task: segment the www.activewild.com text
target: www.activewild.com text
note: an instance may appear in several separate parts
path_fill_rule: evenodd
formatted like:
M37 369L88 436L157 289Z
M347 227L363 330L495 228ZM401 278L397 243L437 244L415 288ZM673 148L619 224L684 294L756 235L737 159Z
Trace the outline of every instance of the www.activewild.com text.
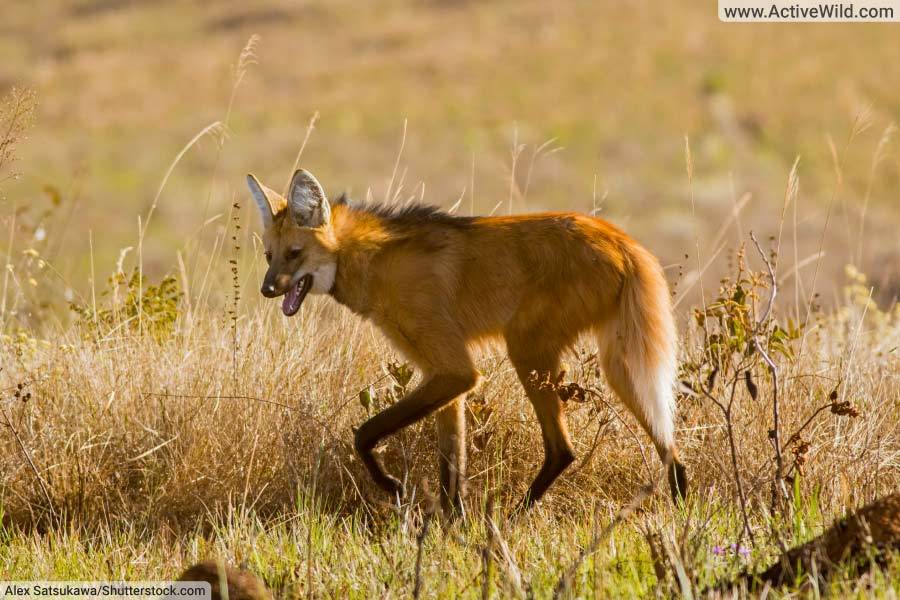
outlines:
M894 19L894 11L893 7L858 7L853 4L835 3L833 4L822 4L807 6L796 4L789 6L780 6L774 3L768 8L762 6L752 7L724 7L725 18L748 19L821 19L825 20L834 19Z

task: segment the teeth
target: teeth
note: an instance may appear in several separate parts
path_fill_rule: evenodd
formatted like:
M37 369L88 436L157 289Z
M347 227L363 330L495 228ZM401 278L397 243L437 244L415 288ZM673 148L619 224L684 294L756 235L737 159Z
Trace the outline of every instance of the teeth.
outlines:
M287 316L291 316L298 311L306 295L311 287L312 277L308 275L302 278L286 293L283 302L283 311Z

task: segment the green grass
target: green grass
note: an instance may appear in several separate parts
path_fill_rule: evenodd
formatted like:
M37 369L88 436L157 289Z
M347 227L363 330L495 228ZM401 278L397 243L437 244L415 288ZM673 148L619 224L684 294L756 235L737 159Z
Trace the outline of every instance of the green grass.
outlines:
M310 501L300 501L295 508L270 520L237 509L226 515L205 519L195 531L179 536L115 526L90 535L58 529L38 537L1 531L0 564L7 579L103 579L154 580L177 577L184 565L215 555L258 573L274 592L285 597L410 597L413 588L422 512L403 506L396 515L375 519L362 512L339 516ZM677 540L685 539L694 552L684 566L691 575L693 593L748 568L774 561L778 546L764 541L747 557L730 550L740 519L727 504L701 502L688 509L673 509L664 499L623 523L577 571L570 590L573 598L648 597L678 593L679 585L671 575L658 582L645 532L660 532L678 555ZM600 527L607 525L613 509L597 510L599 521L594 524L588 504L581 516L564 516L542 508L525 517L494 516L502 537L495 538L489 587L491 597L549 597L567 568ZM482 553L488 539L481 515L472 515L465 522L434 523L424 541L421 572L422 598L481 597L484 575ZM848 568L841 569L818 594L830 593L838 597L889 597L900 583L900 556L860 577ZM827 525L821 516L805 516L796 541L804 541ZM812 593L807 574L798 578L797 588ZM769 524L759 522L761 533Z

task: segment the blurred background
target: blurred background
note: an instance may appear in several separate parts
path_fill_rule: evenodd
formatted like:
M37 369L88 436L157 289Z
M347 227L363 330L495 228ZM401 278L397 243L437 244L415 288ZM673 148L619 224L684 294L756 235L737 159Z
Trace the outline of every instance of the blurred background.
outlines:
M143 245L144 271L152 278L175 271L179 253L216 244L237 200L239 217L252 232L259 228L243 184L249 170L276 189L284 186L313 116L318 115L301 160L333 195L347 190L356 200L417 199L465 214L553 209L592 211L620 225L660 255L672 282L687 294L701 266L712 287L729 267L727 259L752 228L767 248L769 236L781 236L780 273L790 292L782 300L806 302L814 280L825 304L840 291L848 263L867 273L878 302L890 304L900 289L900 155L891 124L900 118L900 35L893 24L720 24L713 2L450 1L164 2L141 0L50 0L4 3L0 35L0 95L7 96L15 86L35 91L34 116L10 169L20 175L1 183L4 249L37 247L68 288L84 291L89 284L92 256L98 282L114 269L121 248L137 245L139 216L145 219L172 162L191 139L216 120L228 126L201 137L177 162L161 193ZM260 36L240 61L241 52L254 34ZM794 186L789 175L798 156Z

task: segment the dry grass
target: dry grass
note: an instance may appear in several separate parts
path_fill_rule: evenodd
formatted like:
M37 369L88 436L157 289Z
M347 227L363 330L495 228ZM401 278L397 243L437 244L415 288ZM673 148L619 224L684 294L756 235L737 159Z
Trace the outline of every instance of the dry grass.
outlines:
M506 32L504 4L434 6L372 16L369 30L336 37L330 27L351 17L348 5L306 6L303 18L323 25L302 41L306 59L293 76L296 36L282 19L289 6L247 13L225 2L200 21L186 4L177 27L153 5L103 2L61 6L76 24L53 44L28 34L32 17L16 10L10 19L35 52L56 55L39 92L38 126L22 162L35 172L23 187L7 186L0 352L0 571L12 578L160 578L212 553L251 565L279 594L363 597L409 595L418 586L426 597L548 595L591 539L603 541L575 570L570 589L581 596L687 595L741 570L765 566L783 545L805 541L847 510L900 487L900 318L891 263L897 214L883 200L896 180L886 108L859 118L859 96L889 98L890 70L833 50L837 39L884 45L887 30L867 27L865 36L823 26L805 40L821 50L813 62L798 59L766 83L722 75L779 58L792 44L774 28L760 27L769 44L747 29L714 27L690 9L667 16L703 25L650 40L626 65L610 50L586 55L579 43L594 38L591 21L617 22L607 10L564 6L547 18L542 3L523 3L519 28L504 36L513 56L539 39L541 52L485 71L483 53L506 56L498 47L467 43L460 31ZM462 210L599 209L662 254L680 307L682 377L696 389L679 400L678 437L694 493L688 505L676 507L659 491L615 528L603 529L661 469L648 441L596 374L590 342L568 359L568 379L590 393L567 408L578 459L532 515L506 518L542 461L540 435L530 407L503 352L486 350L477 362L485 381L468 399L471 455L467 520L421 528L429 506L424 481L436 479L436 451L428 419L386 442L381 458L407 482L408 499L394 503L372 485L352 452L352 428L411 384L396 373L401 360L372 327L325 299L309 298L298 316L288 320L256 294L260 260L255 216L230 187L252 164L280 172L301 142L319 172L344 174L360 196L439 197ZM719 274L756 271L736 309L758 318L770 290L764 262L741 250L751 229L778 238L776 323L800 334L775 353L785 489L773 503L772 379L757 355L716 352L695 314L733 297L734 281L715 284ZM73 162L82 133L61 122L64 88L96 140L89 150L91 203L57 176ZM825 103L837 118L823 122L802 107L806 83L850 63L858 66L846 97ZM888 595L900 584L898 559L868 575L838 570L829 588L839 594ZM140 34L171 36L165 52L191 58L176 62L123 51L121 35ZM258 72L245 53L226 95L227 61L255 25L263 29ZM527 84L535 71L554 76L558 112L546 113L547 98ZM628 37L654 21L638 9L608 34ZM132 69L192 84L143 89ZM512 178L506 132L520 113L525 123L514 144ZM736 453L731 455L726 418L711 399L730 402ZM874 283L848 267L850 259L879 269ZM798 580L783 593L820 592L817 581ZM131 152L138 133L142 151L123 167L123 131ZM304 140L305 127L316 108L324 108L316 133ZM428 81L433 102L414 101L410 92ZM713 354L740 368L734 386ZM181 94L186 89L203 109L188 115ZM44 183L48 209L26 201ZM684 128L690 128L687 184L684 175ZM773 102L773 84L798 101ZM312 97L296 104L298 77ZM634 86L600 85L632 78ZM198 21L214 33L197 36ZM401 114L413 118L407 137ZM701 57L727 55L722 65ZM248 87L256 104L241 103Z

